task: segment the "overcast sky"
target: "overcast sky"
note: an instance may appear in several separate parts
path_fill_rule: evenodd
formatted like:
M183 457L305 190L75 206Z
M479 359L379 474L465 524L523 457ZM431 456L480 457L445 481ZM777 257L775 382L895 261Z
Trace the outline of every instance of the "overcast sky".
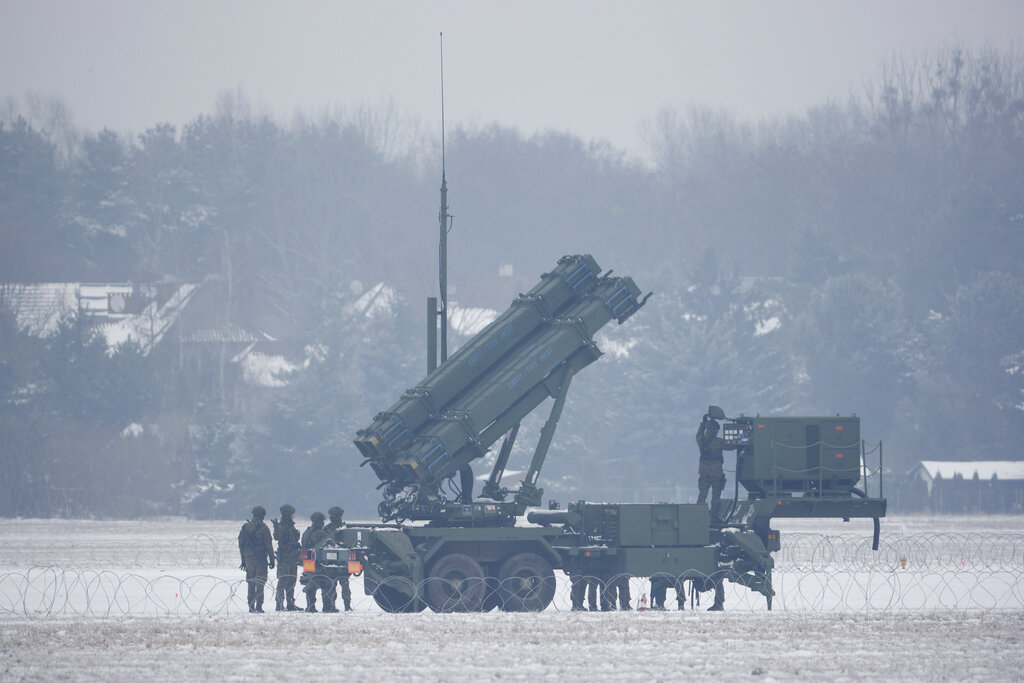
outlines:
M877 75L881 62L895 54L911 57L957 42L966 46L1020 47L1024 28L1024 0L830 0L684 2L663 0L509 1L453 0L310 2L183 0L0 0L0 97L23 98L26 92L59 96L69 106L75 123L84 128L139 132L158 122L184 123L214 108L219 91L238 88L265 111L286 121L298 108L312 113L326 108L393 105L397 112L439 129L439 32L444 32L446 119L449 127L495 122L520 128L526 134L553 128L605 140L634 153L641 150L640 126L665 106L682 109L694 103L724 108L746 118L782 114L858 91Z

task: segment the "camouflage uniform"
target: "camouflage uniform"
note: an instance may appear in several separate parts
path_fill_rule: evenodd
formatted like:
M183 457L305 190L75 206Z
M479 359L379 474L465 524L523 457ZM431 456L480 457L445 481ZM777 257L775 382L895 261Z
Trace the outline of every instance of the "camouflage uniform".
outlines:
M571 602L573 611L585 611L585 602L589 602L589 611L598 611L598 596L602 590L602 584L596 577L590 576L586 576L575 572L570 575L571 586L570 591Z
M315 572L304 588L306 596L306 612L315 612L316 590L321 590L322 608L324 612L335 612L334 599L333 581L323 574ZM303 533L301 539L301 547L306 550L313 549L327 537L323 525L325 518L322 512L314 512L311 516L311 524Z
M297 566L299 562L300 535L294 524L295 508L288 503L280 507L282 517L281 521L274 520L274 538L278 541L277 554L277 575L276 610L296 611L294 592L297 576Z
M272 541L270 531L264 521L265 511L260 505L252 508L252 519L243 525L238 536L238 542L241 559L241 568L246 571L246 580L248 584L247 601L250 612L263 613L262 607L264 600L264 590L267 579L267 567L273 568L275 566Z
M602 611L612 611L616 609L616 597L618 600L618 609L625 611L631 610L631 599L629 581L629 576L624 574L620 574L615 577L605 582L602 597Z
M723 450L736 450L737 446L728 444L722 439L716 436L720 428L716 421L705 416L697 432L696 439L700 452L698 485L699 489L698 503L705 504L709 487L712 492L711 513L714 518L718 518L718 510L726 480L723 469L724 455Z
M719 575L714 575L705 579L701 582L695 582L696 587L701 593L710 590L714 589L714 602L708 611L720 611L724 610L724 578Z
M686 597L685 590L685 579L672 577L664 574L660 574L651 578L651 608L654 610L666 610L667 589L672 586L675 589L677 606L680 611L684 610Z
M343 563L337 581L340 585L342 598L345 611L351 611L351 592L349 584L349 576L347 570L347 564ZM344 511L340 506L334 506L328 510L331 522L324 527L325 532L327 537L334 538L334 532L340 529L344 526L342 519ZM336 593L336 589L332 581L332 591Z

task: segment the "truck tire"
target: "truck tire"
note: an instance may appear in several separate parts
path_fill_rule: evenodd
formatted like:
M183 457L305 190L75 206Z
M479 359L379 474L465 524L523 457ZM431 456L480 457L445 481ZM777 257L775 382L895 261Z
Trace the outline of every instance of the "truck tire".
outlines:
M373 593L373 597L375 601L385 612L394 613L409 613L422 611L426 606L423 600L416 601L405 594L395 587L384 584L378 584Z
M541 611L547 608L553 600L556 584L553 570L549 561L537 554L526 552L511 556L503 563L499 576L499 594L501 602L501 609L512 612Z
M426 594L431 608L436 612L476 612L482 609L486 588L485 572L477 561L468 555L457 553L451 553L440 558L432 565L426 584Z

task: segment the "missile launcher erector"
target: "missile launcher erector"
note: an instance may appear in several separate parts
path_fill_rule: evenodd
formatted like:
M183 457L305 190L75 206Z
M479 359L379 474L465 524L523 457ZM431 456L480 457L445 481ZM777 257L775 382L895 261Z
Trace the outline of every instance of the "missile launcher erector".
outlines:
M377 415L370 426L358 432L354 443L386 487L385 498L411 486L433 496L438 483L485 455L495 442L510 431L515 432L520 421L550 396L556 399L555 422L572 376L602 355L592 338L609 321L624 322L646 302L631 278L601 275L597 262L589 255L565 256L529 293L520 295L508 309L408 392L390 409ZM539 445L534 461L538 470L551 435ZM500 471L491 478L500 481Z

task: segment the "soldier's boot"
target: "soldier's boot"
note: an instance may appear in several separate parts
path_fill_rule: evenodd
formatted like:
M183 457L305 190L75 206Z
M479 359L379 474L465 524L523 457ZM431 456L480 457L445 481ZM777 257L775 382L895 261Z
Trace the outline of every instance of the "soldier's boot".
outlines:
M248 612L251 613L255 613L256 611L254 602L250 601L248 603Z
M264 613L263 606L263 599L257 598L255 605L255 613Z
M301 609L295 605L295 600L294 595L286 595L287 601L286 611L298 611Z
M336 605L337 593L333 584L331 586L323 591L323 607L322 611L325 613L333 613L338 612Z
M722 582L718 581L715 586L715 595L714 604L708 608L708 611L724 611L724 588Z
M315 606L315 593L306 592L306 603L305 612L311 613L315 613L318 611Z
M335 613L339 611L335 605L334 601L327 603L326 600L322 611L325 613Z
M282 597L278 596L275 601L275 611L284 611L284 601Z

